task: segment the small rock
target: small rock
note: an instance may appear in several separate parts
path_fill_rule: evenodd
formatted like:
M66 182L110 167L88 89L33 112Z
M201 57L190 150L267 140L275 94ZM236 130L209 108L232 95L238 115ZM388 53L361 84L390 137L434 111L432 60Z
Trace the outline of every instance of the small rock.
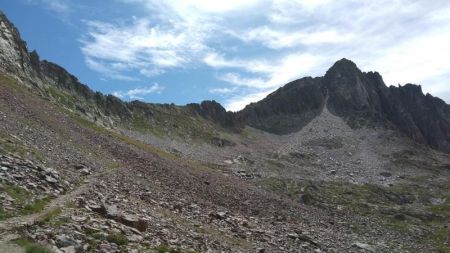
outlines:
M213 212L215 213L211 213L210 216L214 218L219 219L221 220L226 218L227 214L226 212Z
M56 239L56 245L60 248L65 248L70 246L74 246L74 248L77 248L79 246L78 242L74 240L63 235L62 236L58 236Z
M85 168L79 171L84 175L90 175L91 173L89 169L87 168Z
M366 250L372 252L374 252L375 251L373 247L371 245L364 243L357 242L351 245L354 247L355 247Z
M45 178L45 180L49 183L50 183L54 184L58 182L56 179L50 176L46 175Z
M101 253L112 253L117 252L118 248L116 244L112 244L102 243L104 244L100 244L99 247L98 247Z
M296 233L291 233L287 235L289 238L293 239L297 239L299 235Z
M135 228L141 232L145 232L148 227L148 222L145 220L134 216L128 215L124 215L120 217L119 216L118 221L121 223L127 226Z
M70 218L74 221L79 222L83 222L87 220L87 217L83 216L73 216Z
M76 253L76 250L74 246L70 246L66 247L60 248L61 251L65 253Z

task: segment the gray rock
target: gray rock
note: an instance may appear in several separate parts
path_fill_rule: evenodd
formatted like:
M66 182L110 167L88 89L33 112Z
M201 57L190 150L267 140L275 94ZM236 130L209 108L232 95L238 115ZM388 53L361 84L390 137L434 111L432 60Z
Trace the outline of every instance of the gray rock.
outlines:
M72 239L65 236L66 235L61 235L56 238L56 245L60 248L65 248L70 246L74 246L75 248L80 246L78 242Z
M366 250L371 252L375 252L375 250L371 245L364 243L359 242L355 242L352 246L358 248Z
M121 223L125 225L136 229L142 232L146 231L148 227L148 222L145 220L141 218L135 216L129 215L121 215L117 220Z

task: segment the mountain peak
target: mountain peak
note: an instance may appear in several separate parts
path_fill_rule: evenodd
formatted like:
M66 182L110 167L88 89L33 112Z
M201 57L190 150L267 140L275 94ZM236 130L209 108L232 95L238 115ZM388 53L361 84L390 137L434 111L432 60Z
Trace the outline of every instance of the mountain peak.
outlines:
M345 58L342 59L334 63L332 67L327 71L326 76L340 77L343 75L353 75L356 73L362 73L354 62Z

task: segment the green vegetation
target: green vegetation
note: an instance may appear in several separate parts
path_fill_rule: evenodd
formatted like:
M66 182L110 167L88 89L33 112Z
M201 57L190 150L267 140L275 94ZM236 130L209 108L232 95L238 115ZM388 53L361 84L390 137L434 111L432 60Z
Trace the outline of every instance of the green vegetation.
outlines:
M84 230L84 234L86 234L86 235L98 240L106 240L106 236L104 234L97 230L90 228L85 228Z
M0 206L0 221L9 218L9 214L2 208Z
M182 249L170 247L166 245L161 245L155 249L158 251L156 252L161 253L196 253L192 251L183 251Z
M14 199L13 206L16 211L7 211L1 208L0 209L0 220L2 220L19 215L26 215L42 211L50 200L49 198L38 199L30 203L31 193L20 187L16 185L4 184L4 190L10 197Z
M22 211L21 214L26 215L39 212L43 210L49 201L49 198L42 198L44 199L40 199L36 200L32 203L25 206Z
M30 193L28 192L24 189L16 185L6 184L4 187L4 191L11 197L15 200L16 203L25 203L28 198L30 197Z
M14 136L5 134L4 133L0 133L0 154L5 154L12 153L18 155L22 157L29 158L43 162L44 161L44 157L41 151L37 150L38 149L31 148L24 144L21 140Z
M26 201L30 198L30 193L28 192L24 189L16 185L6 184L4 184L4 190L13 200L14 198L13 206L18 209L22 208L26 205ZM0 220L2 220L13 217L17 215L17 214L18 213L13 210L8 211L1 208L0 209Z
M53 251L46 247L35 243L27 239L22 239L24 238L13 241L18 245L25 249L25 252L28 253L53 253Z
M391 230L414 235L416 230L420 228L430 232L420 238L425 243L430 243L439 252L450 253L450 228L446 227L450 219L450 202L448 198L448 185L433 185L433 188L413 184L411 185L401 184L385 187L377 185L328 182L320 182L285 180L271 178L262 180L261 183L270 189L305 204L334 209L346 209L358 214L373 218ZM436 205L431 204L431 198L445 199L444 203ZM364 233L364 229L355 224L354 233Z
M76 99L72 96L65 93L53 87L47 87L46 90L47 94L58 102L68 107L69 108L74 108L75 106Z
M106 238L107 241L111 243L114 243L118 245L126 245L128 244L128 240L126 236L120 233L116 233L112 234L109 234Z
M68 222L68 218L63 218L59 216L62 214L62 209L58 207L53 209L48 212L43 216L41 221L42 223L50 225L52 227L59 227Z
M31 93L30 89L25 88L23 85L18 85L18 84L17 80L16 80L11 77L4 74L0 74L0 84L7 86L10 88L12 88L17 91L22 92Z
M145 111L134 111L132 118L127 121L122 122L122 127L130 130L153 135L162 138L166 137L183 140L187 138L191 141L201 143L211 143L215 138L226 139L223 135L226 135L226 130L220 131L221 127L214 124L193 113L188 109L183 107L172 105L153 105L145 105Z

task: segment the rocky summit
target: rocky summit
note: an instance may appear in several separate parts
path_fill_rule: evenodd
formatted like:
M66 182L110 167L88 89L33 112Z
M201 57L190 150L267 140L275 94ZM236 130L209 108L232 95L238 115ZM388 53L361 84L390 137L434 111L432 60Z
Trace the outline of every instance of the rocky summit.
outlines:
M409 84L396 87L386 85L378 72L363 72L349 59L338 60L322 77L307 77L288 83L257 103L250 104L238 112L227 112L218 102L210 101L182 106L146 103L139 101L125 102L114 96L95 92L57 64L42 60L36 51L30 52L18 31L4 14L0 14L0 252L56 252L71 253L94 252L256 252L450 252L450 106L440 99L423 93L420 86Z

